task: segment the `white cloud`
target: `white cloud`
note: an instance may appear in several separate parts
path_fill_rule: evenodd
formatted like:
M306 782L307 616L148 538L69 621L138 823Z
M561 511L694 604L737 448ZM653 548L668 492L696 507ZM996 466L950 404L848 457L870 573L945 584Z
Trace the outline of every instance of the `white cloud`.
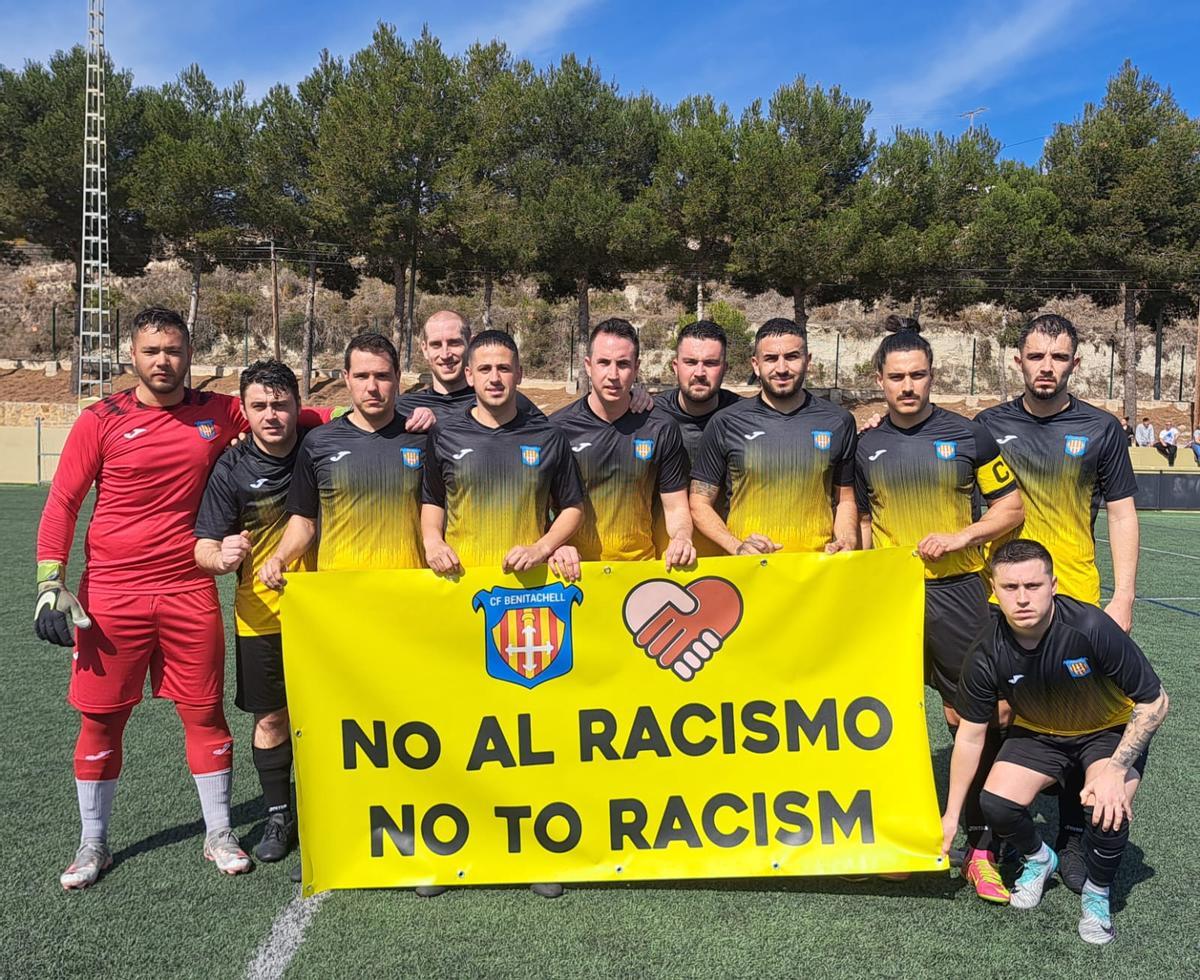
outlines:
M477 39L486 40L497 38L505 42L511 50L524 54L537 54L557 38L575 15L596 4L597 0L526 0L526 2L509 4L498 9L493 17L473 23L470 28L461 32L464 46ZM451 48L458 48L460 44L452 44Z
M937 44L903 59L905 66L926 66L888 85L872 100L876 110L872 117L876 123L913 125L927 119L953 99L972 101L976 93L991 88L1036 56L1072 40L1073 34L1072 13L1083 4L1078 0L1026 0L1010 13L971 25ZM971 108L965 104L954 109Z

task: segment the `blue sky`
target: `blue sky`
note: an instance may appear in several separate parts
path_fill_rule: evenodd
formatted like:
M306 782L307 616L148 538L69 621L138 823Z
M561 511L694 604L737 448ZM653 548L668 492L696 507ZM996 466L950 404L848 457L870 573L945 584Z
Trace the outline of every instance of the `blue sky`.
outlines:
M347 56L368 43L375 23L383 19L411 36L426 22L452 52L475 40L498 37L540 66L569 50L590 58L625 91L648 90L667 103L696 92L710 92L737 112L800 74L873 102L872 124L883 136L898 124L959 132L966 124L959 113L983 105L989 110L978 118L1006 145L1004 155L1034 161L1055 121L1073 119L1086 101L1101 99L1106 80L1128 58L1174 92L1187 111L1200 114L1200 79L1195 42L1200 36L1200 5L1192 0L978 0L974 2L795 2L716 0L443 0L436 4L300 0L107 0L108 47L117 63L133 70L139 84L161 84L195 60L221 85L243 79L251 95L261 95L275 81L295 82L307 73L322 48ZM87 0L0 0L0 63L14 68L84 39Z

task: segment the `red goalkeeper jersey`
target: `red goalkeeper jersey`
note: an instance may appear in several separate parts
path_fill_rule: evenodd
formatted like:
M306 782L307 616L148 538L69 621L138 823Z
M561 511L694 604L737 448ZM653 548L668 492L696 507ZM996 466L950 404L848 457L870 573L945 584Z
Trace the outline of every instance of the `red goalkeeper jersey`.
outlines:
M79 508L94 483L98 494L85 545L88 592L155 594L178 593L210 585L213 577L195 567L193 524L211 469L219 456L239 433L249 431L237 396L186 389L182 403L166 408L142 405L132 389L112 395L86 408L77 419L66 441L38 528L37 560L68 562ZM329 410L304 409L299 423L311 426L328 420Z

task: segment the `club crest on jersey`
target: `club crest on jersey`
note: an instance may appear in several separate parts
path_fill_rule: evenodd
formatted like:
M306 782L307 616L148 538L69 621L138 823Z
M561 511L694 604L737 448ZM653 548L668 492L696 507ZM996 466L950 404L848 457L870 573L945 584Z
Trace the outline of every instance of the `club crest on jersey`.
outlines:
M555 584L531 589L497 587L477 592L472 599L472 610L485 612L485 659L487 674L495 679L516 684L530 689L544 682L565 675L573 667L572 607L583 602L583 593L576 585Z
M1087 658L1078 658L1076 659L1065 659L1063 663L1069 674L1075 678L1084 678L1091 674L1091 668Z
M531 467L536 467L540 465L541 453L541 447L538 446L520 445L521 456L521 460L524 465Z
M633 439L633 447L635 458L641 461L650 461L653 457L655 441L652 439Z
M827 451L831 448L832 442L832 432L828 430L814 430L812 433L814 447L821 451Z
M198 420L193 423L199 435L207 441L211 441L217 437L218 430L214 419L207 419L205 420Z
M1073 457L1082 457L1085 453L1089 441L1089 437L1082 435L1077 435L1067 434L1064 438L1064 450L1066 455Z
M936 456L941 460L948 461L956 459L957 446L957 442L952 440L935 440L934 444Z
M403 465L407 468L412 469L421 469L423 462L423 452L421 448L417 447L407 447L401 449L401 457Z

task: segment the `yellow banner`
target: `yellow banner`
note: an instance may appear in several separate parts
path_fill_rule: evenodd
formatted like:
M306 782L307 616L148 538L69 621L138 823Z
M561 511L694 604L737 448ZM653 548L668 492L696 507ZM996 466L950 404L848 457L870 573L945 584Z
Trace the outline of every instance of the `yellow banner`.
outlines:
M425 571L290 574L282 606L286 677L294 737L305 893L355 887L803 875L939 870L940 825L926 733L922 686L923 568L905 549L861 553L703 559L694 570L666 575L660 562L585 564L580 582L566 585L540 570L515 577L473 568L454 582Z

